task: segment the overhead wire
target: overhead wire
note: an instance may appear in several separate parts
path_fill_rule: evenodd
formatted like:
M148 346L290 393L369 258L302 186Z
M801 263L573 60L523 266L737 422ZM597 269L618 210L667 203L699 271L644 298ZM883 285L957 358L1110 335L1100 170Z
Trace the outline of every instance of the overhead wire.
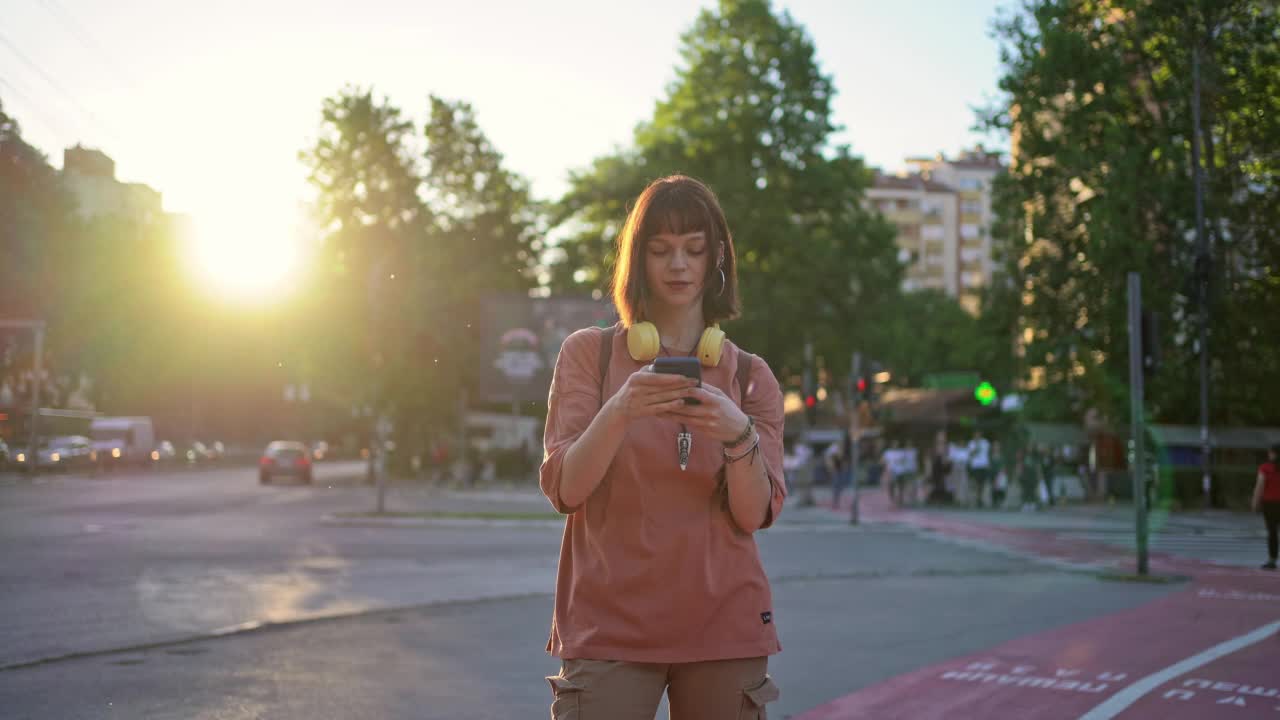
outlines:
M75 18L74 14L57 0L39 0L41 4L73 34L82 46L112 69L112 80L122 80L132 89L136 91L139 87L132 76L121 66L116 56L107 50L97 41L89 30Z
M0 75L0 86L8 88L10 94L22 100L30 114L34 115L46 129L56 134L66 134L68 128L60 122L53 120L40 109L39 104L34 101L12 82ZM16 119L16 114L12 106L3 108L5 112Z
M33 61L2 33L0 33L0 44L4 45L26 65L46 82L69 100L82 113L91 120L97 130L103 131L116 140L120 140L120 134L79 101L74 94L68 91L38 64Z

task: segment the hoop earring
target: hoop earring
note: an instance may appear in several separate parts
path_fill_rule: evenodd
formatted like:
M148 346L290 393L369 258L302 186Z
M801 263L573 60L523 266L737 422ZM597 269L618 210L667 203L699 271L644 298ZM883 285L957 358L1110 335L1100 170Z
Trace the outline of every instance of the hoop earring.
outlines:
M718 267L721 279L721 286L720 290L717 294L717 298L723 295L726 285L726 277L722 267Z

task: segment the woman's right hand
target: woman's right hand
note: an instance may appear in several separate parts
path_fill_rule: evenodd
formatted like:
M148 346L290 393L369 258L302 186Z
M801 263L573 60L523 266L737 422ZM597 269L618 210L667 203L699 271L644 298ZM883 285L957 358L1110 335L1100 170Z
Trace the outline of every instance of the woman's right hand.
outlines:
M685 398L691 395L691 390L698 386L698 381L681 375L652 372L652 366L647 366L636 372L632 373L620 389L608 401L615 411L628 420L645 417L650 417L674 410L682 406Z

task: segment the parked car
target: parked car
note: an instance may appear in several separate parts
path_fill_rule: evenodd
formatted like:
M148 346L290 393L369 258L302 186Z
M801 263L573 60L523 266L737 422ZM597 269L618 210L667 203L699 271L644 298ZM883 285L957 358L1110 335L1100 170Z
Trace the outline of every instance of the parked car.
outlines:
M202 442L197 440L191 443L184 451L184 456L188 464L199 465L208 464L217 460L217 456L214 450Z
M171 441L165 440L161 440L151 452L151 459L154 463L166 465L171 464L177 460L177 450Z
M302 442L276 441L268 445L259 461L259 484L270 484L274 478L287 476L300 478L303 483L311 484L313 480L312 465L309 448Z
M312 457L316 461L324 461L331 453L329 444L325 441L321 440L314 443L311 448Z
M96 460L92 442L89 438L82 436L63 436L49 438L40 449L40 464L43 469L55 471L65 471L82 470L91 467Z

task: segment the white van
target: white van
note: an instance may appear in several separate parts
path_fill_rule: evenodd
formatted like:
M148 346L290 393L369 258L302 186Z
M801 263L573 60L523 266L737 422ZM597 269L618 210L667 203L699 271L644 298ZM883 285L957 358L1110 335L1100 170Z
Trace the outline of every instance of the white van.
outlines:
M124 464L142 465L151 463L155 442L154 430L150 417L100 417L92 420L90 433L97 462L101 465Z

